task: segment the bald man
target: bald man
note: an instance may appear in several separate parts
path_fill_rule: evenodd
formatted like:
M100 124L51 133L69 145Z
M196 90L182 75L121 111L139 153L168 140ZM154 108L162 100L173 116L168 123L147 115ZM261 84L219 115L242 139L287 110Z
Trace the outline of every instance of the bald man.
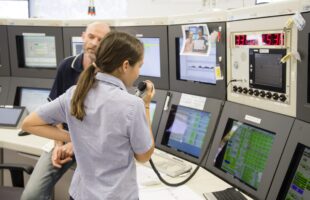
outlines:
M64 143L59 141L55 141L55 146L50 152L43 152L35 167L35 168L26 186L22 195L21 200L47 200L51 199L54 187L57 182L62 176L75 162L72 143ZM83 45L83 53L66 58L60 63L54 83L48 98L49 102L53 100L64 93L67 89L76 84L76 83L81 72L85 69L90 66L91 63L95 61L95 52L103 37L110 31L110 27L106 24L101 22L93 22L87 26L85 31L82 33ZM66 124L56 125L65 131L68 131ZM69 189L74 191L74 187Z

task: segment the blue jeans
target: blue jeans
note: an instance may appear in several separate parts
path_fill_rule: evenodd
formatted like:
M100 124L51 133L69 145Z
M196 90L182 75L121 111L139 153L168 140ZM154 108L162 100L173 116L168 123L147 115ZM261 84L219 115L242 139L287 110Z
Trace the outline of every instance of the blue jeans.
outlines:
M30 177L26 185L22 195L21 200L47 200L51 199L54 187L57 182L70 167L75 163L75 159L73 157L73 160L65 164L60 168L56 168L52 165L51 156L52 158L52 153L53 151L48 152L50 153L44 152L42 153L35 167L33 172Z

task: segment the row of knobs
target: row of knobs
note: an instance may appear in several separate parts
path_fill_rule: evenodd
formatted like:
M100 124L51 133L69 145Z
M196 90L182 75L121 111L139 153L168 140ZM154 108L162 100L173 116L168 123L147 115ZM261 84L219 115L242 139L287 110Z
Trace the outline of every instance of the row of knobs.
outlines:
M273 94L270 92L260 91L256 89L250 89L243 87L245 88L234 86L233 87L233 91L236 92L246 94L253 96L265 98L270 99L277 100L281 100L279 101L285 102L287 98L286 97L284 94L273 93Z

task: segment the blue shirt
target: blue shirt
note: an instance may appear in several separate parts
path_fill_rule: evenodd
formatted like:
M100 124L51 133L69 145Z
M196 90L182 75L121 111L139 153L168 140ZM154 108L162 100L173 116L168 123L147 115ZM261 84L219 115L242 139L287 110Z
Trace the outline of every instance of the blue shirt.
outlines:
M46 122L50 124L57 124L61 122L67 122L77 162L77 167L70 188L70 195L76 200L134 200L138 200L138 188L136 178L136 168L134 158L134 153L142 154L148 151L152 145L152 140L149 127L146 116L143 100L135 96L128 93L122 81L115 77L104 73L98 73L96 76L97 81L95 86L90 90L84 102L86 114L82 122L78 120L70 114L70 101L74 91L75 85L64 94L50 103L44 105L37 110L38 115Z

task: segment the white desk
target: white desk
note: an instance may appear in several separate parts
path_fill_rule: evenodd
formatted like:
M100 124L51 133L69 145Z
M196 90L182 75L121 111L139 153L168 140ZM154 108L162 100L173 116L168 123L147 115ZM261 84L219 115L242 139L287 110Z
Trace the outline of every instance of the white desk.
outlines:
M0 128L0 148L8 149L16 151L23 153L30 154L38 156L43 152L42 147L51 141L50 139L47 139L33 135L22 136L18 136L19 129L8 129ZM223 181L204 169L200 168L197 173L185 186L191 190L195 193L199 200L205 198L201 195L206 192L212 192L230 187L230 185ZM145 195L153 193L162 194L164 195L160 197L164 200L175 200L170 198L166 198L165 194L165 190L170 192L177 191L179 189L172 187L168 187L161 183L160 184L148 186L144 186L140 184L140 194ZM151 171L152 169L141 164L137 164L138 176L145 176L144 172L149 171L155 177L155 173ZM185 177L169 178L171 177L164 176L168 181L173 182L178 182L186 178ZM156 165L156 156L154 154L153 159ZM157 152L164 153L159 150L155 150ZM140 200L144 200L142 197ZM192 171L195 166L194 164ZM192 200L197 200L195 199L189 199ZM168 196L168 192L166 193Z

